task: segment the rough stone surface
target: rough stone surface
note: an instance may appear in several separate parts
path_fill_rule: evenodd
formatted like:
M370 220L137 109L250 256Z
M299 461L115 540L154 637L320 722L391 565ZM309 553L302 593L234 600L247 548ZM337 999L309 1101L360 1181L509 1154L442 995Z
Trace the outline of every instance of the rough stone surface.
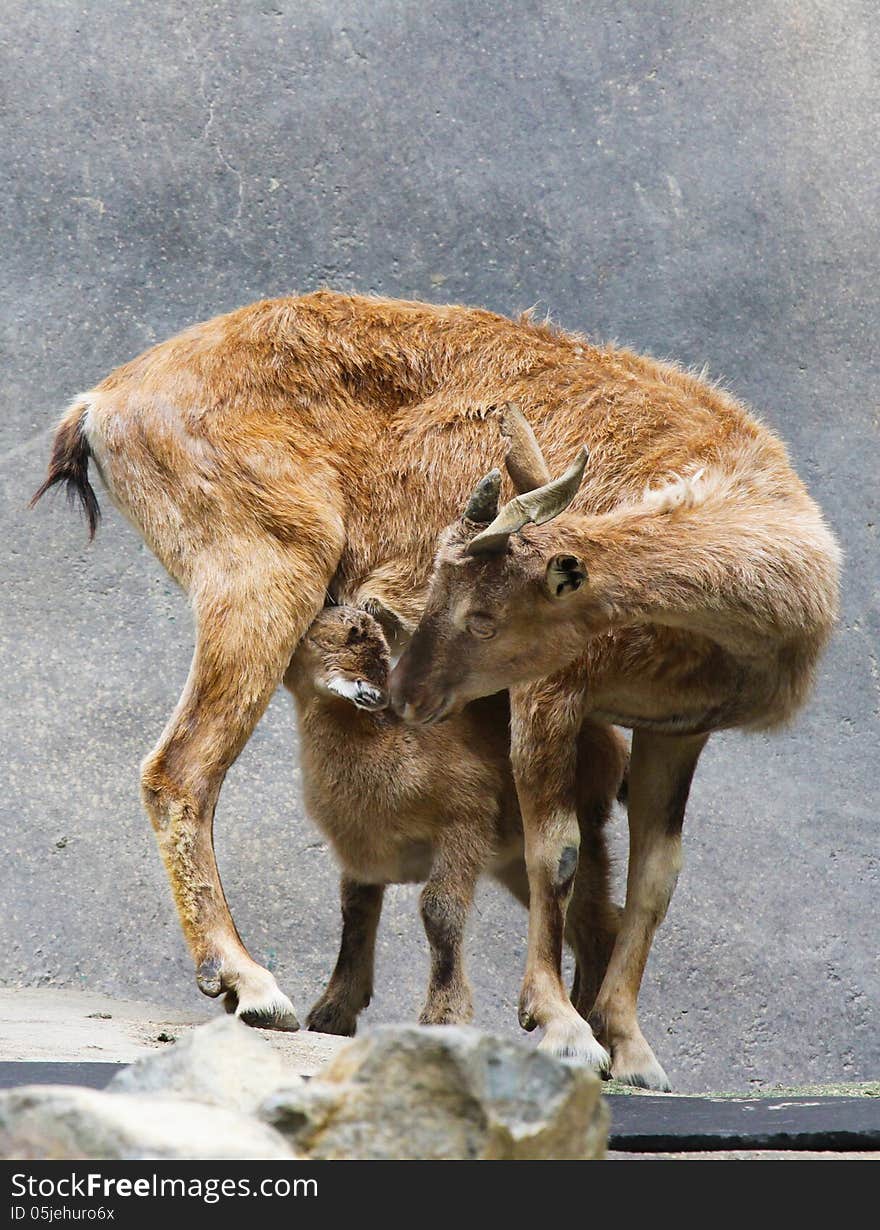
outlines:
M303 1079L289 1072L280 1056L256 1032L235 1019L226 1017L198 1027L158 1054L140 1059L116 1075L107 1088L111 1092L164 1094L179 1096L193 1101L228 1107L246 1114L252 1113L265 1098L282 1084L294 1084Z
M296 1155L277 1132L260 1121L237 1112L175 1098L108 1093L71 1086L26 1086L0 1093L0 1157L38 1159L147 1160L289 1160Z
M6 0L1 74L7 83L0 192L0 494L3 500L4 610L0 646L0 746L5 786L0 804L0 979L9 985L86 987L196 1013L217 1010L200 999L138 792L138 764L160 732L185 680L192 638L187 604L137 537L111 510L93 546L62 499L25 510L46 465L50 423L65 402L120 362L191 322L260 297L328 285L517 311L536 303L565 325L710 368L787 439L795 463L843 539L847 559L842 627L822 668L816 700L788 733L713 738L696 777L685 830L685 870L647 972L643 1027L679 1091L874 1079L880 1070L880 959L869 919L877 901L876 778L878 743L877 285L877 5L866 0L699 0L687 5L462 0L421 6L392 0L279 0L264 6L194 0L59 0L49 6ZM301 811L293 718L279 699L227 779L215 822L222 874L243 937L304 1013L331 970L339 932L335 866ZM497 890L481 890L468 943L479 1025L514 1033L526 920ZM375 998L364 1023L416 1018L428 967L412 888L390 892L380 935Z
M521 1043L494 1038L465 1027L385 1026L343 1048L327 1068L306 1086L281 1091L267 1100L261 1113L301 1150L314 1159L489 1160L585 1160L602 1158L607 1137L608 1115L600 1096L601 1081L587 1070L554 1059Z

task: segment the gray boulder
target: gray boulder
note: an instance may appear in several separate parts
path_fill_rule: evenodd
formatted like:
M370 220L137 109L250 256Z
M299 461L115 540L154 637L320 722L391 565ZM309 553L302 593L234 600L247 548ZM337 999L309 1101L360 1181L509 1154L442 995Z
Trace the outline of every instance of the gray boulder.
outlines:
M103 1092L71 1086L24 1086L0 1093L0 1156L8 1159L175 1160L292 1160L296 1153L274 1129L257 1119L232 1111L178 1098Z
M202 1025L182 1036L169 1048L139 1060L116 1074L108 1086L110 1092L172 1095L211 1105L226 1107L246 1114L252 1113L269 1094L283 1085L293 1086L302 1079L291 1073L282 1059L263 1038L232 1016L226 1016Z
M522 1042L493 1037L467 1027L386 1026L378 1028L343 1048L320 1075L308 1083L279 1091L265 1100L260 1114L302 1152L315 1159L351 1159L462 1160L531 1159L584 1160L604 1157L609 1117L600 1097L600 1080L588 1069L554 1059Z

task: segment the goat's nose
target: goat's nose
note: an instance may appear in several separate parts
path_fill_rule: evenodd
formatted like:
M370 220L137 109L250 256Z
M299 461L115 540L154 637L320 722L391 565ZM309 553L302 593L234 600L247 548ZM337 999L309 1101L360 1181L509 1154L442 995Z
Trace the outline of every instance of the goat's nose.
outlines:
M386 708L388 704L388 695L385 690L363 681L359 681L356 685L355 702L360 707L372 711Z
M390 703L394 712L407 723L417 723L419 719L419 713L423 698L416 692L407 686L405 680L398 682L392 677L390 692Z

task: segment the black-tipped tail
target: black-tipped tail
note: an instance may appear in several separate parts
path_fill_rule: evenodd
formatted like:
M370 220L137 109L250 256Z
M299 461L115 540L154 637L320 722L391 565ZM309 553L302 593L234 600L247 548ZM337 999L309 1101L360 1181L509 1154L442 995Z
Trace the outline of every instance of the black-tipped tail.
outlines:
M88 477L88 467L91 451L83 427L83 419L88 407L86 403L77 403L61 422L54 436L53 448L46 479L35 493L30 502L30 508L51 488L65 482L69 503L79 500L88 522L90 539L94 538L101 515L99 504Z

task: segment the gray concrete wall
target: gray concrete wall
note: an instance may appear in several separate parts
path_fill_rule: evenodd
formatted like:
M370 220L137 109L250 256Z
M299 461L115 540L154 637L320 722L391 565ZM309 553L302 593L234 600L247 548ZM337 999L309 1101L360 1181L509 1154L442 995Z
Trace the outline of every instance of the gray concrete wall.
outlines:
M516 311L538 302L564 324L711 369L780 431L847 548L844 618L811 706L793 729L777 737L716 737L699 770L686 829L686 865L643 992L645 1029L679 1089L873 1077L880 1066L877 945L877 271L876 6L868 0L704 0L661 2L310 0L237 3L9 0L3 5L2 380L2 483L5 506L2 694L3 836L0 978L7 984L82 986L191 1008L200 1002L137 789L137 765L161 728L185 678L192 636L186 604L132 531L111 512L93 546L60 500L24 510L46 462L50 422L68 398L147 345L188 323L259 297L329 285ZM279 697L229 778L216 821L222 870L242 933L303 1011L331 966L338 929L331 858L301 813L293 716ZM480 895L469 942L480 1024L514 1031L525 917L488 889ZM427 968L412 890L393 891L382 930L374 1022L415 1014Z

